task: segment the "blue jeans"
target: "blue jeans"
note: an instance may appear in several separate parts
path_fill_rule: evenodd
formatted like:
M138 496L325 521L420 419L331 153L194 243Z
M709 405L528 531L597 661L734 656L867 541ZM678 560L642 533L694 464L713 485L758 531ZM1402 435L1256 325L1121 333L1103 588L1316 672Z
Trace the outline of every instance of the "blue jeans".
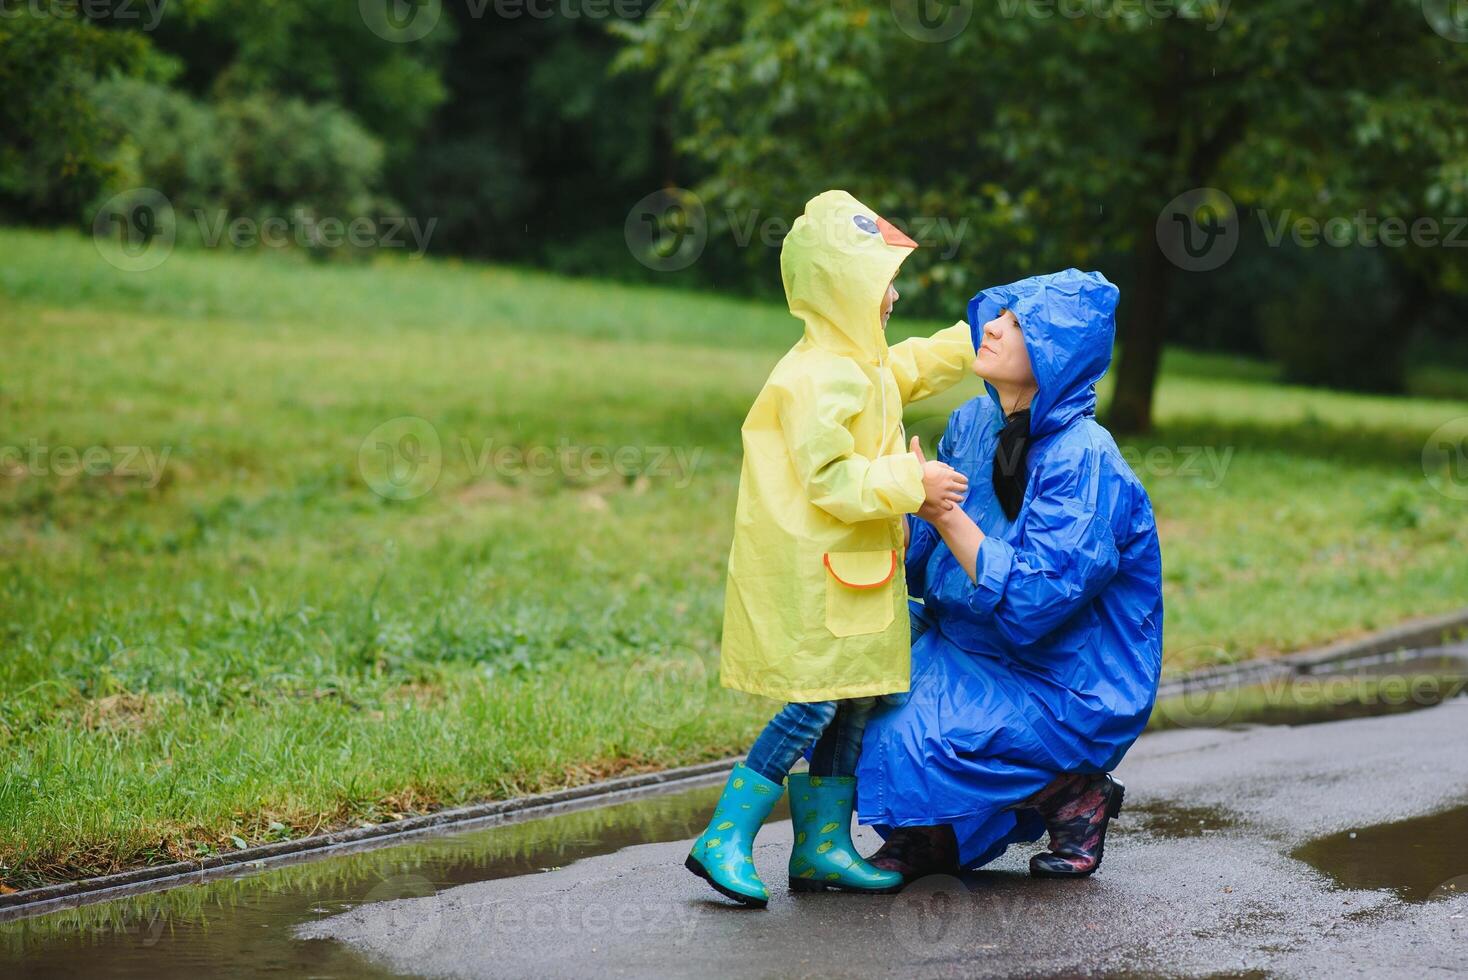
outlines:
M832 701L788 704L772 718L756 741L745 762L748 767L773 782L781 783L800 756L815 743L810 764L811 774L821 776L854 776L867 720L875 701L874 697Z

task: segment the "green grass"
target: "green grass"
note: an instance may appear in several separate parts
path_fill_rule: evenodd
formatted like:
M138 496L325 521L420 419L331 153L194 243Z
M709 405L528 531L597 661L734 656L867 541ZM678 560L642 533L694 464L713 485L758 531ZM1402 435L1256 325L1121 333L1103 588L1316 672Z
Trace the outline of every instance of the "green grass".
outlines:
M123 273L102 262L86 238L0 229L0 447L149 447L161 471L76 473L0 459L0 879L15 887L412 812L732 754L746 746L772 706L717 687L717 643L744 412L770 368L795 336L794 320L774 305L438 261L325 266L265 256L178 252L151 273ZM1168 671L1290 649L1460 605L1468 591L1466 504L1436 493L1422 472L1421 446L1440 424L1468 414L1463 401L1373 398L1281 387L1251 364L1172 353L1159 392L1159 431L1128 445L1157 506L1165 553ZM404 415L427 419L442 445L442 471L430 493L400 501L372 493L358 454L375 427ZM624 451L622 474L562 467L537 475L491 465L496 451L566 446ZM933 435L952 405L978 390L972 382L911 412L913 430ZM660 460L661 447L677 447L688 466L635 472Z

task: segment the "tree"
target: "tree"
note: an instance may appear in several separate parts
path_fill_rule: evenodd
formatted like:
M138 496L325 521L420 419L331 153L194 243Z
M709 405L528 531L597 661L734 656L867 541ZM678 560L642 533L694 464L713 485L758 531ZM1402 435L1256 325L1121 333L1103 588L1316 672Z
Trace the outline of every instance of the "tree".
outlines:
M971 18L957 31L913 17L913 1L825 5L759 0L704 9L686 24L651 17L626 31L632 46L622 63L657 70L662 91L676 94L683 113L680 147L711 168L701 192L739 208L757 204L793 213L805 197L826 186L847 186L879 209L971 221L965 265L919 251L914 270L955 306L984 281L1115 257L1121 266L1120 355L1109 421L1121 432L1148 429L1173 282L1207 263L1172 248L1168 221L1177 219L1205 245L1230 228L1203 219L1210 207L1251 206L1320 219L1372 209L1415 216L1465 196L1468 150L1468 44L1453 42L1415 0L1263 0L1250 4L1019 0L946 5L947 16ZM1430 281L1450 287L1454 276L1443 271ZM1226 193L1183 196L1209 186Z
M0 210L30 221L72 221L113 172L110 156L113 135L100 121L91 95L98 78L114 74L161 77L168 73L167 63L155 56L143 35L105 30L47 4L0 18L0 117Z

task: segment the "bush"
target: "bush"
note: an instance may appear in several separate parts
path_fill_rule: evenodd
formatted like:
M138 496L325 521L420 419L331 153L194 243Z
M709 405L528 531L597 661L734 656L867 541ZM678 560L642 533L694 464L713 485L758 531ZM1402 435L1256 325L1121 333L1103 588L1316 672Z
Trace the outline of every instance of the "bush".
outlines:
M382 146L340 107L259 93L208 104L157 84L120 78L98 84L94 98L102 116L123 134L114 153L115 176L106 193L141 187L156 189L172 203L181 242L227 245L227 225L240 217L259 224L269 219L285 219L292 231L288 240L317 250L320 242L294 233L330 217L348 223L359 217L375 218L392 206L380 193L383 157Z
M0 134L0 213L35 222L69 220L114 173L109 159L113 136L99 122L99 114L91 95L97 79L115 73L167 77L171 63L153 52L146 37L134 32L103 30L78 17L52 12L50 6L29 6L0 18Z

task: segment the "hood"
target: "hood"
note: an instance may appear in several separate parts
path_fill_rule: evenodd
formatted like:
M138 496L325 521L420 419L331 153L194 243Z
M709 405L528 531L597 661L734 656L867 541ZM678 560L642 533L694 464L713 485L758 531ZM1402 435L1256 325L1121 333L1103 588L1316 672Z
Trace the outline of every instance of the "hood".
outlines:
M968 315L976 349L982 341L982 326L1005 309L1013 311L1019 323L1039 389L1031 406L1031 433L1037 437L1063 427L1078 417L1095 415L1096 401L1095 385L1109 368L1115 332L1115 311L1120 291L1100 273L1068 269L1062 272L1034 277L981 291L969 302ZM998 405L998 391L986 383L990 395Z
M876 364L885 357L887 346L880 313L886 287L917 243L845 191L831 189L810 200L781 245L781 269L789 310L805 324L805 335L814 345Z

